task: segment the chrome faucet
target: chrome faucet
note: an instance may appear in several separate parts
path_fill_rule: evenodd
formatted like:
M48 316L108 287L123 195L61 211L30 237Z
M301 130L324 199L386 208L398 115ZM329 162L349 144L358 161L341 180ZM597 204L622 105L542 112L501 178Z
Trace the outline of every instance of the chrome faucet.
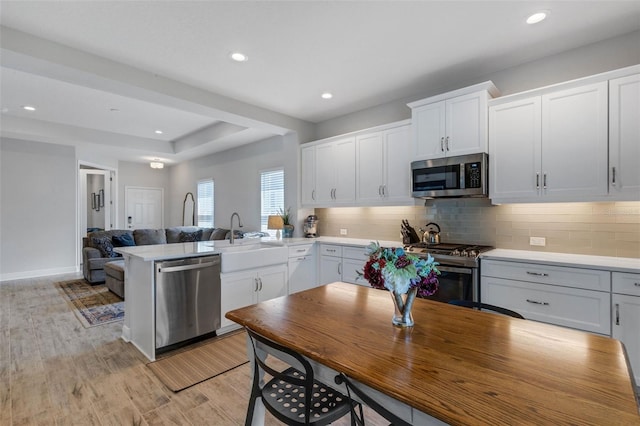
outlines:
M239 227L243 227L243 225L240 217L238 213L234 212L231 216L230 225L230 244L234 244L234 235L233 220L234 216L238 218L238 225Z

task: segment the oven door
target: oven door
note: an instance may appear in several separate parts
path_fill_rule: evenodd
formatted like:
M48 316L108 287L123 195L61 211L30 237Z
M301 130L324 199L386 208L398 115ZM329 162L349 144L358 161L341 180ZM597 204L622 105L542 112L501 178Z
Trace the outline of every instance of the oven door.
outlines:
M439 290L433 295L425 298L446 303L452 300L458 300L479 301L478 274L478 268L473 268L457 267L442 265L438 265L438 270L442 273L438 276L439 284Z

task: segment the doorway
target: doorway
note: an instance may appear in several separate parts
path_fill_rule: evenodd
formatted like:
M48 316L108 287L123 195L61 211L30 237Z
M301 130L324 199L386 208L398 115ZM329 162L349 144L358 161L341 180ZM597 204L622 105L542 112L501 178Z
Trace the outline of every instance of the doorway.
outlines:
M125 216L126 222L125 227L132 230L137 229L159 229L164 228L164 216L163 212L164 198L164 188L125 187Z

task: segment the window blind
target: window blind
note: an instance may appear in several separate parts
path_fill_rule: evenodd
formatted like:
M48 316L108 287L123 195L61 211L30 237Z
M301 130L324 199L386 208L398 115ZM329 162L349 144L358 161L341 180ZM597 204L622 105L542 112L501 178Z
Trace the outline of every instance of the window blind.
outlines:
M261 230L275 236L276 231L267 229L268 215L278 215L283 208L284 210L284 170L282 169L261 172Z
M214 227L214 181L210 179L198 181L197 188L197 226L202 227Z

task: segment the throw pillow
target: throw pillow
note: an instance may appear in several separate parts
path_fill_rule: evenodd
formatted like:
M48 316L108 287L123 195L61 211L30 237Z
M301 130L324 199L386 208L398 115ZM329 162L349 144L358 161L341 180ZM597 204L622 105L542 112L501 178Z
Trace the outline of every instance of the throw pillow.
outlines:
M179 242L192 242L201 241L203 232L202 230L197 230L199 231L191 232L187 232L181 231L179 237Z
M167 242L165 233L165 229L137 229L133 231L134 240L137 246L145 245L162 244L166 244Z
M113 258L119 255L113 251L113 246L111 238L107 236L103 236L105 237L92 238L92 245L101 252L102 257Z
M135 242L131 234L125 233L126 234L118 235L114 235L112 238L112 242L114 247L122 247L135 246Z

